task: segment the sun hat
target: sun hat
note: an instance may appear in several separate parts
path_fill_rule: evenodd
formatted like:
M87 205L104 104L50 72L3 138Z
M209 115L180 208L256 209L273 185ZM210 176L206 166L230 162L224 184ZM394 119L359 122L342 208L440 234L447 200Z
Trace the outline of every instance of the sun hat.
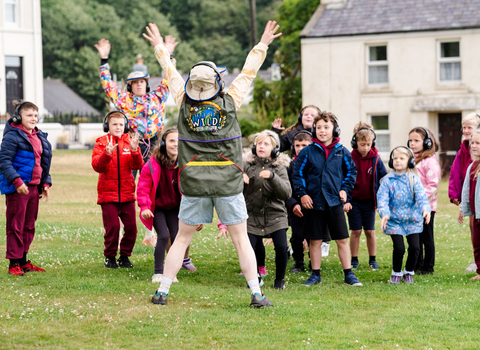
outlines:
M131 81L141 79L145 79L147 82L147 84L150 77L150 76L148 73L146 74L142 72L138 71L137 71L130 73L125 81L127 83L129 83Z
M207 61L202 61L193 66L185 84L185 92L189 98L195 101L203 101L208 100L217 95L224 86L222 75L226 72L226 67L222 66L216 66L213 62Z

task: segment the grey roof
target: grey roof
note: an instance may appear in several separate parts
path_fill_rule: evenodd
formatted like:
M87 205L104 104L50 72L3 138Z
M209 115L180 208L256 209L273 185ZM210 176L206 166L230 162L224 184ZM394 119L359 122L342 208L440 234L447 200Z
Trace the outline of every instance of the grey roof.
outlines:
M100 113L78 95L59 79L54 79L46 78L44 81L44 107L51 113L66 113L82 115L102 115Z
M346 0L345 6L341 6L337 4L321 5L312 18L316 23L309 23L301 33L301 37L323 37L344 36L368 34L428 31L476 28L480 28L480 0Z

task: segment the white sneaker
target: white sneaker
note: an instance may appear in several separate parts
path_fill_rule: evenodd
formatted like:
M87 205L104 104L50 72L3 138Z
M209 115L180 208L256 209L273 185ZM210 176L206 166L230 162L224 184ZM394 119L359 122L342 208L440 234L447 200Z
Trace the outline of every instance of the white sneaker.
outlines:
M161 282L163 275L161 274L154 274L152 277L152 283L161 283Z
M148 246L155 247L156 245L157 238L156 234L153 233L155 232L148 230L146 230L145 235L142 242L143 244Z
M327 257L329 254L330 244L325 242L322 242L321 249L322 258L325 257Z
M465 270L467 272L475 272L477 270L477 266L475 262L475 261L471 263Z

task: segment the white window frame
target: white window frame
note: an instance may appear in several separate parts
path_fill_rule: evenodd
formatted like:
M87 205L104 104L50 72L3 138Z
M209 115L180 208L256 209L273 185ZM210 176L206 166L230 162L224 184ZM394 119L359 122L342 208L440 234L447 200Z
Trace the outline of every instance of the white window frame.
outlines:
M388 52L388 45L385 43L380 43L376 44L368 44L366 47L366 69L367 67L366 76L366 84L369 86L381 87L389 85L389 81L388 58L389 57ZM370 83L369 80L369 68L375 66L387 66L388 73L387 76L387 82L379 83ZM370 61L370 48L373 47L377 47L380 46L385 46L387 51L387 60L383 61Z
M5 0L3 1L4 21L5 27L15 28L20 26L20 20L19 15L20 13L19 8L20 4L19 0ZM8 22L6 16L6 6L8 5L14 5L14 17L15 21L13 22Z
M376 148L377 148L380 155L389 155L389 154L391 147L391 141L390 120L390 114L388 113L374 113L376 114L372 114L368 115L369 122L374 128L375 133L377 137L376 138L377 142L378 140L378 136L383 135L385 135L389 137L389 145L387 149L387 150L382 151L379 149L377 144ZM387 116L388 120L388 129L380 130L376 129L374 125L373 124L373 118L377 117L381 117L379 116Z
M440 84L456 84L461 83L463 74L462 75L461 52L461 43L460 39L445 39L437 41L437 63L438 61L437 68L437 82ZM460 63L460 76L461 76L459 80L440 80L441 70L441 63ZM455 57L443 58L441 56L441 43L449 43L451 42L459 42L459 57Z

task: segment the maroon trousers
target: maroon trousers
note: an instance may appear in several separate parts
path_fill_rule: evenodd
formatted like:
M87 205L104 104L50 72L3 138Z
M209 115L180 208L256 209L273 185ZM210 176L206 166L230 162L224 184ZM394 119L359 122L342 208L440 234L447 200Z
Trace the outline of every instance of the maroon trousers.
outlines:
M124 203L107 203L101 204L103 221L105 230L104 241L104 256L107 258L115 258L117 254L120 226L119 218L121 219L124 225L124 235L120 243L120 255L127 256L131 256L135 243L137 234L135 202L128 202Z
M473 231L471 236L472 240L472 243L474 251L474 259L477 266L477 268L476 272L480 275L480 219L474 219L473 227Z
M39 201L39 193L36 185L28 185L29 194L26 195L16 192L6 195L6 259L20 259L28 252L35 235L35 223L38 215Z

